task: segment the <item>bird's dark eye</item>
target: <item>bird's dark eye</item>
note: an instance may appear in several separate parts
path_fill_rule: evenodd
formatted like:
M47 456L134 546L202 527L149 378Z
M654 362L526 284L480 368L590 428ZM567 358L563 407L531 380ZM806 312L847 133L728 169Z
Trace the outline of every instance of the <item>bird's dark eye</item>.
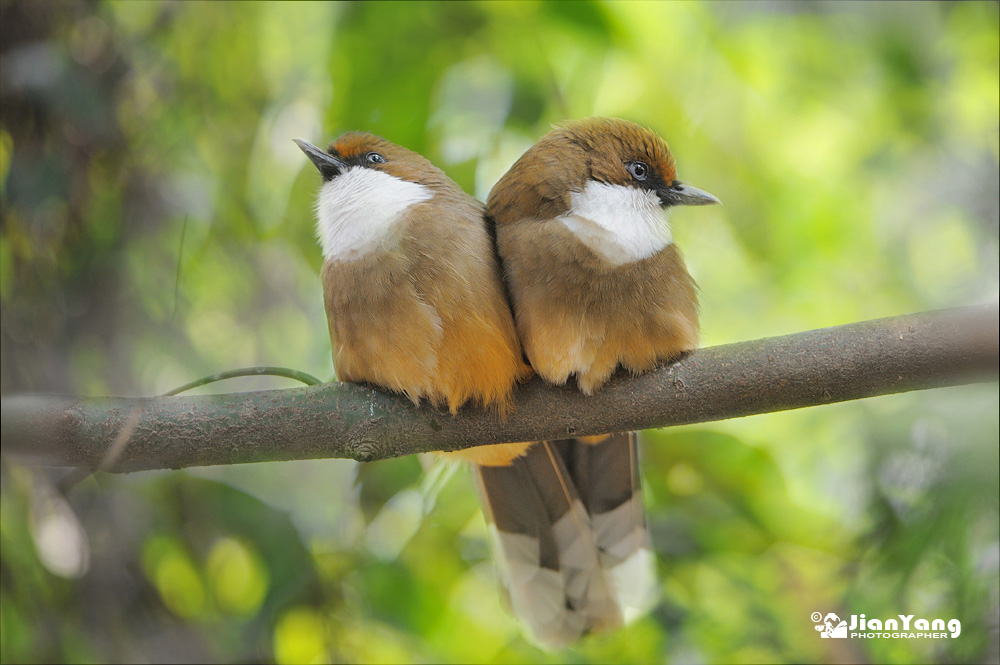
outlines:
M372 164L381 164L386 162L385 158L380 154L376 152L369 152L366 156L367 161Z
M645 181L647 178L649 173L649 169L648 165L640 161L627 163L627 169L633 178L638 181Z

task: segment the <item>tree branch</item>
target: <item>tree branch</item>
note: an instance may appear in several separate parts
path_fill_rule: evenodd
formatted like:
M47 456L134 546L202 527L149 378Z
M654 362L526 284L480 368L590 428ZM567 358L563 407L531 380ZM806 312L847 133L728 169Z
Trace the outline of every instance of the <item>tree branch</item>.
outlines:
M698 350L676 363L634 378L620 373L597 396L585 397L571 387L546 386L536 378L518 390L515 413L503 421L479 408L466 407L456 418L423 404L419 409L403 398L365 386L339 383L292 389L187 397L127 398L83 398L44 396L13 396L0 399L0 429L5 453L27 463L98 468L119 472L161 468L336 457L370 461L434 450L464 448L483 444L553 438L711 421L929 388L996 380L998 372L998 306L994 304L901 316ZM125 427L133 429L124 446L115 440Z

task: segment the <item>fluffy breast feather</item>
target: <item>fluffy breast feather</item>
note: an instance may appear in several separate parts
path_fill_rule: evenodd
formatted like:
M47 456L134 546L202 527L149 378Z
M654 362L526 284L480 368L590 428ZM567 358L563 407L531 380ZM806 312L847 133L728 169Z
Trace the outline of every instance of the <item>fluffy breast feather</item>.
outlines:
M582 391L590 395L603 384L619 364L632 371L644 371L698 346L698 313L696 288L675 245L670 244L647 258L616 266L597 253L557 218L543 221L525 220L498 226L497 238L510 288L516 323L525 353L537 373L549 382L563 383L574 373Z

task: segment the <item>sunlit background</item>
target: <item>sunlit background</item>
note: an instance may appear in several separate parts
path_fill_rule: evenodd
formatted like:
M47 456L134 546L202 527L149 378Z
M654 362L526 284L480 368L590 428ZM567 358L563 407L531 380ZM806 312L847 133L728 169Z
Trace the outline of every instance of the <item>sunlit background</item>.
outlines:
M704 344L713 345L998 298L999 43L997 3L382 3L44 2L0 1L2 391L100 395L154 395L218 370L273 364L333 377L311 210L319 176L290 139L323 143L350 129L369 130L424 154L481 199L515 159L556 121L612 114L646 124L670 141L682 178L719 196L726 205L678 212L673 233L701 287ZM643 468L663 600L652 613L619 633L585 640L570 652L548 654L530 645L500 604L482 517L466 470L413 457L363 466L337 459L91 477L63 496L53 487L66 471L2 464L0 658L4 662L887 662L995 662L999 659L998 392L992 385L931 391L647 433ZM811 613L961 620L957 640L821 640ZM260 379L212 385L218 391L291 386L289 381Z

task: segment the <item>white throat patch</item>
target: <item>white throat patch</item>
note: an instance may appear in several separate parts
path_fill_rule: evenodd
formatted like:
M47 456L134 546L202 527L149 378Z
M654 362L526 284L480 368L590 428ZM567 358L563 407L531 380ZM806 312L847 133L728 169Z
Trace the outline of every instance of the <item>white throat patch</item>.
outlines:
M433 198L433 191L424 185L403 180L378 170L356 166L348 169L343 173L322 185L316 205L317 221L316 231L325 259L347 261L367 255L391 237L404 212L412 205Z
M614 265L620 265L644 259L658 252L672 243L672 235L666 212L662 208L655 192L633 187L589 181L583 191L571 193L571 210L558 218L577 238L595 252Z

